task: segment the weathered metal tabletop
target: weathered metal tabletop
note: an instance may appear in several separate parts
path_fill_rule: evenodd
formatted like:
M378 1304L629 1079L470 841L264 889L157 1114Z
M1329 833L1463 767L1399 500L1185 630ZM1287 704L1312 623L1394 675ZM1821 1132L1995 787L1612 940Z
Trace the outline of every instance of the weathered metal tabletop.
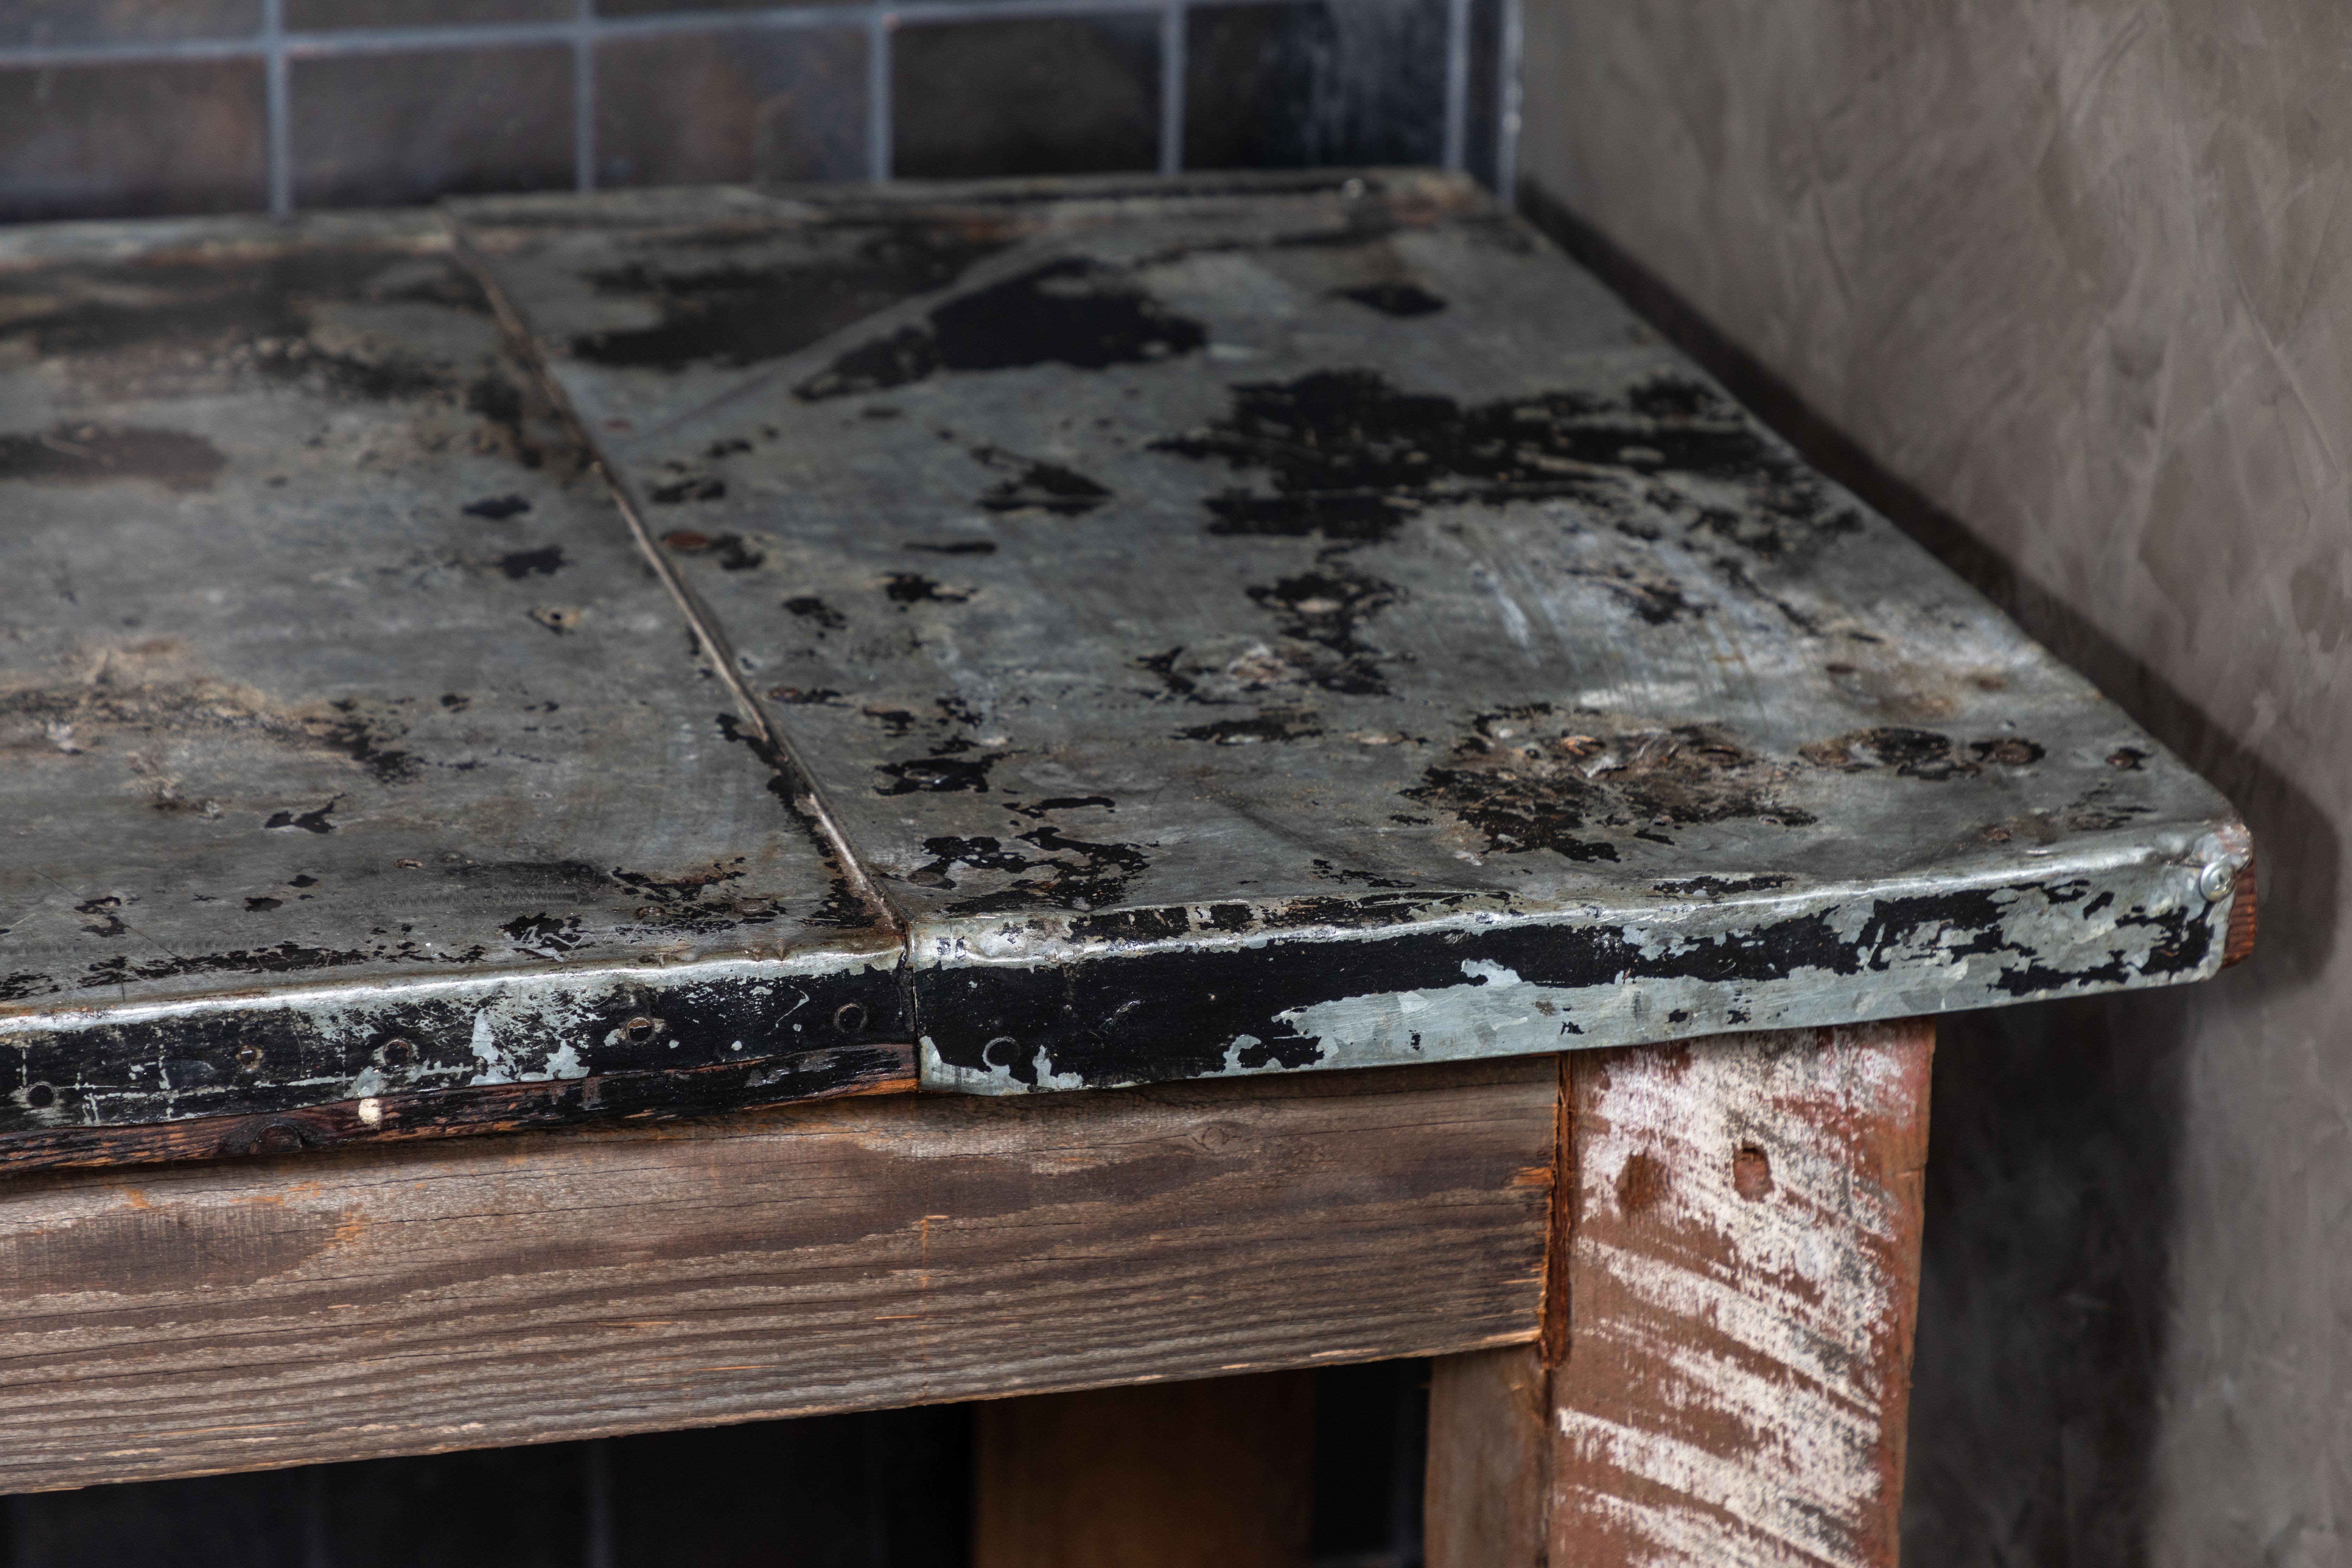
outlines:
M988 1093L1536 1052L1921 1014L2207 977L2220 965L2251 844L2226 802L1960 582L1783 447L1580 271L1462 182L1414 172L1327 176L774 193L742 189L460 201L434 215L60 226L0 234L1 744L0 1164L119 1159L740 1104L908 1085Z

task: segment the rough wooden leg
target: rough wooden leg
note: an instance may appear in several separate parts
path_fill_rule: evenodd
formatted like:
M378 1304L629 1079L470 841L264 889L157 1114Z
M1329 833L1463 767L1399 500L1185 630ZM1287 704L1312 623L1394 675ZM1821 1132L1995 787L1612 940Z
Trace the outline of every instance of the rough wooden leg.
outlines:
M974 1568L1303 1568L1307 1560L1313 1435L1312 1383L1305 1371L1141 1385L988 1402L979 1407Z
M1567 1127L1555 1206L1552 1370L1538 1346L1443 1358L1433 1379L1427 1542L1430 1568L1687 1563L1734 1568L1875 1568L1895 1563L1917 1270L1932 1023L1726 1037L1671 1046L1572 1054L1565 1059Z

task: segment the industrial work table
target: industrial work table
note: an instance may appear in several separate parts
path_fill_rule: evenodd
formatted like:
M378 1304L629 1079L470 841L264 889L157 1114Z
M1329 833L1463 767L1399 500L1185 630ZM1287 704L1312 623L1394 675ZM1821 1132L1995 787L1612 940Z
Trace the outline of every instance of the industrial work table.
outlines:
M1933 1014L2207 978L2252 942L2252 843L2224 800L1967 586L1792 453L1533 232L1452 176L1367 173L468 198L431 212L44 226L0 232L0 1489L14 1490L1432 1354L1431 1562L1891 1563L1916 1278ZM1015 1401L982 1430L981 1562L1071 1562L1048 1539L1118 1452ZM1201 1418L1227 1487L1271 1483L1294 1426ZM1257 1514L1169 1479L1136 1508L1163 1541ZM1166 1561L1293 1561L1275 1529Z

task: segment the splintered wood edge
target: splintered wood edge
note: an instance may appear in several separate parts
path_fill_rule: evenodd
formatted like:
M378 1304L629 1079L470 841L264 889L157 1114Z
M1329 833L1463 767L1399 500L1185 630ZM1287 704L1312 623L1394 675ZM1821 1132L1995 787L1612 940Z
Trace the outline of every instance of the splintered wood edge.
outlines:
M912 1093L919 1086L912 1044L859 1045L675 1071L624 1072L575 1079L388 1094L283 1110L120 1127L85 1126L43 1130L0 1138L0 1174L53 1169L138 1165L282 1153L349 1143L484 1135L566 1127L590 1122L638 1124L852 1096Z

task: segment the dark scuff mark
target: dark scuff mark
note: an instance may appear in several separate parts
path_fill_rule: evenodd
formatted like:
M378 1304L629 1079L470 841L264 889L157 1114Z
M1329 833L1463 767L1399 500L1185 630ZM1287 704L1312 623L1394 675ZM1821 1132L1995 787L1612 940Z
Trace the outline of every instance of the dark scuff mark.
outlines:
M1174 668L1184 650L1180 645L1159 654L1137 658L1134 661L1136 665L1158 677L1166 695L1195 701L1206 700L1197 696L1197 683Z
M532 502L519 494L509 494L504 496L487 498L467 504L461 508L462 514L496 521L502 521L532 510Z
M1529 496L1570 495L1603 505L1656 476L1684 476L1737 487L1748 503L1737 512L1673 503L1695 530L1718 533L1761 559L1780 559L1801 545L1860 528L1859 517L1791 456L1706 386L1663 376L1613 401L1581 393L1557 392L1464 407L1447 396L1403 392L1371 370L1329 370L1286 382L1236 384L1228 415L1196 431L1154 442L1153 449L1268 475L1275 496L1233 491L1210 500L1211 533L1309 534L1350 543L1389 537L1413 508L1429 501L1500 504Z
M841 691L830 689L806 689L789 686L778 686L768 690L769 697L787 705L826 706L844 706Z
M542 911L534 915L518 918L499 928L520 948L543 956L555 957L580 945L584 939L580 935L580 921L576 915L559 920Z
M551 576L567 563L561 546L549 546L540 549L509 552L499 559L497 565L508 578L519 580L531 575Z
M1410 889L1417 885L1413 881L1385 877L1376 874L1338 866L1327 859L1316 858L1311 861L1313 874L1319 879L1387 889Z
M1285 636L1319 647L1337 656L1337 663L1318 662L1303 672L1313 684L1332 692L1354 695L1384 695L1389 690L1373 649L1358 635L1365 621L1402 598L1402 589L1335 563L1321 569L1278 580L1274 584L1249 587L1247 595L1275 616Z
M1882 726L1854 731L1800 747L1800 755L1813 765L1845 772L1863 772L1890 766L1898 775L1937 783L1979 772L1978 764L1960 756L1951 738L1939 732L1909 727Z
M1064 258L932 310L926 321L853 350L794 390L805 402L866 394L922 380L939 371L985 372L1056 363L1088 370L1160 361L1197 351L1207 342L1202 324L1168 311L1121 269L1082 258Z
M117 896L101 896L76 905L75 912L92 918L81 928L90 934L101 937L114 937L125 934L129 929L119 914L124 901Z
M758 569L767 561L763 551L734 531L709 534L694 530L676 530L663 535L662 543L675 552L690 556L708 556L715 560L723 571L736 572Z
M1609 827L1644 837L1662 827L1748 817L1777 826L1810 826L1814 817L1780 800L1788 771L1747 747L1720 725L1690 725L1664 729L1622 729L1604 714L1569 712L1540 702L1478 715L1465 736L1404 797L1449 811L1485 836L1489 851L1510 854L1548 847L1577 862L1617 860L1612 843L1578 837L1588 826Z
M209 489L226 460L208 440L188 433L143 427L61 424L39 434L0 434L0 479L54 485L88 484L121 479L144 479L179 492Z
M1323 732L1318 717L1311 713L1283 710L1265 710L1255 718L1228 720L1177 731L1175 738L1226 745L1287 742L1318 736Z
M998 548L995 542L988 540L965 540L941 542L908 542L902 547L910 551L945 555L983 555L995 553Z
M1389 280L1357 288L1336 290L1336 295L1389 316L1408 319L1430 315L1443 310L1447 303L1444 300L1415 283L1399 280Z
M422 766L409 752L388 748L384 742L405 732L389 716L366 714L356 699L342 699L328 705L342 717L332 721L309 721L320 744L347 757L383 784L401 784L415 780Z
M280 810L270 816L264 824L265 829L297 828L315 834L324 835L335 831L335 826L330 819L330 814L342 797L338 795L324 805L305 813L297 814L289 810Z
M837 259L791 262L764 268L731 266L669 269L646 260L588 275L586 280L602 294L648 300L661 316L651 327L583 334L571 340L570 352L576 357L609 366L678 370L697 362L740 368L787 356L894 304L948 286L970 266L1011 242L1007 231L899 224L877 229Z
M887 574L883 581L883 589L887 597L903 609L923 603L962 604L972 597L972 590L947 588L920 574L894 573Z
M971 759L946 753L879 764L877 771L893 781L886 785L877 784L875 793L887 797L916 793L988 792L989 772L1003 753L985 753Z
M814 595L801 595L783 600L782 607L795 616L814 621L819 627L829 630L837 630L847 626L846 616L831 607L820 597Z
M1656 626L1705 615L1707 605L1690 600L1678 584L1661 577L1639 575L1629 568L1621 566L1609 570L1571 569L1567 574L1595 583L1615 595L1646 624Z
M720 500L728 494L728 489L724 480L715 477L688 474L670 482L654 487L649 490L649 498L655 504L670 505Z
M1995 738L1969 742L1969 750L1978 761L2010 767L2028 766L2041 760L2046 753L2044 748L2033 742L2020 738Z
M282 907L282 900L273 897L258 896L247 898L245 901L245 909L250 912L262 912L275 910Z
M1063 517L1078 517L1097 509L1111 499L1112 492L1091 479L1065 467L1025 458L984 446L973 448L972 456L987 467L1009 473L1009 477L986 489L977 502L983 510L1001 513L1034 510Z

